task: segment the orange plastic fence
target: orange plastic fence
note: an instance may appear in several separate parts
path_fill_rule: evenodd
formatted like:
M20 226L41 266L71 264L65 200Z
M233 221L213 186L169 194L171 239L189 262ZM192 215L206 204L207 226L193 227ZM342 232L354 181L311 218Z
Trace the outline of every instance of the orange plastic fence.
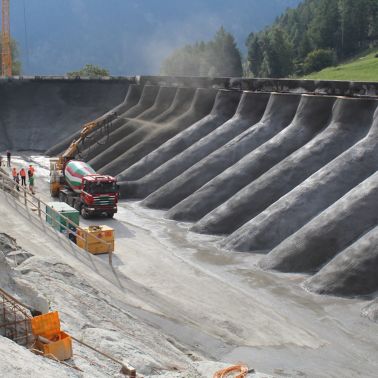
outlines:
M248 366L243 364L239 364L241 365L235 365L222 369L218 371L214 374L213 378L224 378L228 377L239 378L244 378L247 376L248 372ZM236 375L230 375L232 374L238 374Z

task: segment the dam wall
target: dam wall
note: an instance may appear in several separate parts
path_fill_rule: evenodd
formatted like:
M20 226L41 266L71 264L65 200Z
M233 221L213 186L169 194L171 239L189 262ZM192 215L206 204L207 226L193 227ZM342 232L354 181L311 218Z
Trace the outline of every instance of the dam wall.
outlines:
M98 172L117 176L122 198L141 200L140 204L148 208L166 210L165 218L190 223L191 232L220 235L220 246L227 250L260 255L260 268L284 272L308 274L307 288L316 292L344 296L371 295L378 290L378 283L371 268L376 262L378 215L378 83L336 82L278 79L202 78L140 76L131 78L114 78L97 80L52 78L14 79L0 81L0 130L2 135L0 149L44 151L49 155L59 155L78 136L82 125L110 111L115 113L116 119L90 134L79 146L77 158L88 161Z

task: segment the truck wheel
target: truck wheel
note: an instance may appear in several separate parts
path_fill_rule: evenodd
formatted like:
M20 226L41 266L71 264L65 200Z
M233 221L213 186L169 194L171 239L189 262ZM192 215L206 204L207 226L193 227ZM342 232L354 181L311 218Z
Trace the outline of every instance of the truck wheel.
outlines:
M75 202L74 200L74 205L73 207L80 212L81 212L81 202L80 200L76 200Z
M89 215L87 211L84 206L81 208L81 215L84 219L88 219L89 217Z
M109 218L113 218L114 217L114 213L109 212L108 214L107 212L107 217Z

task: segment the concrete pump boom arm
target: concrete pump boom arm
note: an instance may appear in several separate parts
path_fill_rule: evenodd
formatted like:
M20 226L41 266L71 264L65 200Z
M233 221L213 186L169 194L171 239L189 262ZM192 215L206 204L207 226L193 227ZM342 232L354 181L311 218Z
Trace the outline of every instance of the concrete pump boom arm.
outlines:
M86 137L94 131L101 127L102 127L110 123L117 118L117 112L112 112L104 115L82 126L82 130L78 139L74 140L67 149L62 155L61 157L65 159L70 159L75 157L78 152L78 148L81 142L83 142Z

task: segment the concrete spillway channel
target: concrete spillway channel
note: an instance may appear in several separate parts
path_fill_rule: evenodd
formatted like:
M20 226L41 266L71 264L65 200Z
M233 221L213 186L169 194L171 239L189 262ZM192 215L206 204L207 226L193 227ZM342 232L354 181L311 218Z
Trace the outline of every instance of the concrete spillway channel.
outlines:
M98 172L117 176L121 191L121 197L141 199L141 206L167 210L165 217L179 221L192 222L191 230L195 232L222 235L218 243L225 249L259 254L261 268L315 274L306 281L306 286L315 292L342 295L368 294L378 290L378 284L371 266L376 263L378 213L376 208L377 198L378 134L378 86L373 83L330 83L279 81L227 79L141 77L118 80L30 80L1 82L0 125L2 133L0 149L39 150L55 156L60 153L80 134L80 126L106 114L116 113L116 119L92 132L79 146L78 158L88 161ZM331 94L357 94L372 94L371 98L342 97ZM311 93L299 93L305 88L312 88ZM292 93L272 92L273 88L279 90Z
M166 106L154 106L145 112L152 116L146 117L140 116L144 119L139 124L134 121L130 121L129 123L134 123L138 126L137 130L129 135L124 135L121 133L117 133L118 142L90 161L90 164L99 169L112 162L115 158L119 158L122 153L139 143L146 137L150 136L152 131L159 131L163 124L167 124L171 121L183 114L184 111L187 115L190 110L190 106L193 100L194 92L185 88L176 89L167 87L163 92L159 90L159 94L156 103L159 103L159 97L164 102ZM168 90L172 91L169 94ZM118 130L122 132L122 129Z
M317 270L339 253L378 224L378 173L375 173L352 190L284 241L270 252L261 262L261 267L288 272L312 272Z
M158 128L154 123L145 125L126 138L120 141L120 147L125 151L117 157L112 149L110 150L111 161L98 171L115 175L123 171L124 168L132 165L165 142L210 113L214 103L217 91L213 89L197 89L194 96L193 101L189 110L171 122L161 124ZM97 159L93 166L97 167Z
M322 294L341 295L366 295L371 294L378 285L378 276L377 272L378 260L378 226L365 234L355 242L337 255L317 273L306 282L306 287L312 291Z
M246 167L240 165L228 171L225 179L221 176L220 184L231 179L232 186L219 201L215 204L220 206L200 220L193 228L198 232L224 234L234 231L243 224L258 214L307 178L367 134L371 123L376 104L374 100L337 99L333 108L331 121L326 124L331 114L331 105L326 97L318 98L314 97L315 101L321 100L325 102L313 114L310 109L315 109L315 103L305 107L309 112L305 112L304 123L295 120L292 125L267 144L273 146L266 151L274 155L274 151L288 150L287 145L293 145L295 152L290 149L293 153L285 159L285 155L276 160L277 164L262 176L255 180L261 172L260 167L266 165L266 160L272 159L269 154L257 152L258 156L253 156L244 163ZM248 181L242 178L246 171L248 174L247 179L252 178L247 186L241 187ZM214 189L207 193L206 198L214 198ZM323 108L328 105L329 113ZM290 132L288 139L283 136ZM316 114L324 116L317 119ZM290 128L295 128L294 133Z
M168 141L127 170L119 175L119 180L127 180L121 183L122 193L129 197L144 197L157 189L167 182L174 178L197 161L222 145L224 140L228 140L231 136L241 132L256 118L260 118L267 102L268 95L245 94L239 105L235 114L236 108L239 102L241 94L237 92L225 91L219 91L211 113L184 131ZM139 178L155 169L157 169L139 182L131 183L130 178Z
M117 143L123 138L133 133L137 129L140 124L139 121L149 121L169 106L174 94L175 88L160 88L156 86L144 86L140 100L137 105L129 110L115 121L116 125L108 134L99 139L97 144L89 145L86 149L84 146L83 154L88 161L98 156L105 151L110 148L116 149Z
M378 166L378 113L367 136L318 171L286 195L282 197L257 216L236 231L223 241L226 248L241 251L268 251L273 248L286 238L296 231L315 216L332 204L376 171Z
M199 202L195 198L195 203L199 203L203 204L201 208L191 209L191 220L194 216L199 219L226 201L234 194L290 154L303 145L321 130L322 130L328 121L332 109L333 99L325 97L316 97L306 96L302 98L292 122L280 132L273 137L245 156L235 164L220 174L196 192L193 196L198 198ZM188 202L194 199L189 197L184 203L169 214L174 214L174 218L177 219L177 212ZM223 188L220 190L215 190L215 188Z
M263 117L261 121L253 125L241 134L200 161L188 170L149 196L142 204L152 208L170 208L194 192L209 181L237 162L243 157L286 127L294 117L300 97L296 95L288 95L272 94Z
M127 94L123 102L115 107L111 109L109 113L115 113L122 116L120 118L126 115L131 116L140 112L139 107L136 106L140 98L141 94L142 87L135 84L130 84L128 88ZM80 128L78 131L71 135L66 138L57 144L47 150L45 153L51 156L56 155L62 152L70 145L72 141L77 139L80 136L81 130ZM88 139L84 141L82 148L86 148L93 143L98 141L99 137L98 133L94 133L90 139L94 142L91 143ZM109 127L114 127L113 125L109 125ZM128 112L126 111L131 110ZM99 131L102 132L102 130Z

